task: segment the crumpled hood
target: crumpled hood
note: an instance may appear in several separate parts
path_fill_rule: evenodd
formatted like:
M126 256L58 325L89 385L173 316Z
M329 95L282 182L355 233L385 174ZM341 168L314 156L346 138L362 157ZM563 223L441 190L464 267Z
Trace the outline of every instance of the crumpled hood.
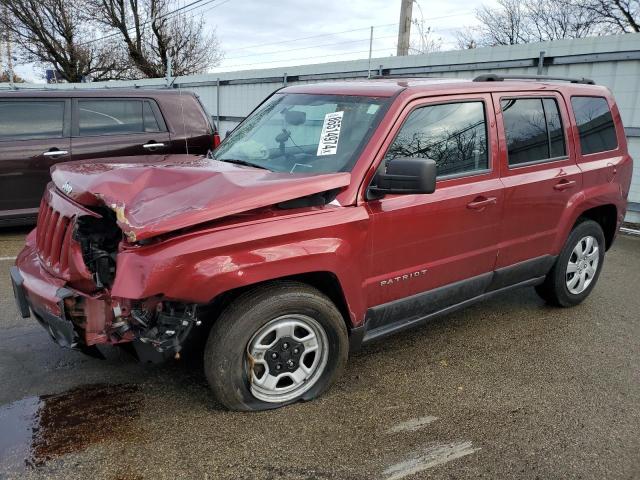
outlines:
M132 157L119 158L117 163L63 163L52 167L51 173L53 181L59 190L78 203L88 206L104 204L115 210L119 226L131 241L141 240L182 228L294 199L348 186L350 182L350 173L312 174L298 174L278 173L185 155L168 155L145 158L145 163L135 163L140 158Z

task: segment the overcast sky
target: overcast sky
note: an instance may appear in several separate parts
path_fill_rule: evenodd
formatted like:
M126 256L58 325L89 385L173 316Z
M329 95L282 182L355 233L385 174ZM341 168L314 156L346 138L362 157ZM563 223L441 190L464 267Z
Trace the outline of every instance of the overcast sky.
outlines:
M225 59L215 71L229 71L317 63L368 57L370 26L374 26L373 57L395 55L400 5L400 0L330 0L314 1L292 0L203 0L198 5L185 10L188 15L204 16L208 28L215 28L222 48L225 53ZM455 45L454 32L463 26L475 24L474 10L483 4L495 5L495 0L468 0L453 7L442 1L420 0L413 6L413 19L423 19L434 30L434 36L443 39L442 49L453 49ZM33 69L28 66L16 68L19 74L35 80ZM188 5L195 0L180 0L182 5Z

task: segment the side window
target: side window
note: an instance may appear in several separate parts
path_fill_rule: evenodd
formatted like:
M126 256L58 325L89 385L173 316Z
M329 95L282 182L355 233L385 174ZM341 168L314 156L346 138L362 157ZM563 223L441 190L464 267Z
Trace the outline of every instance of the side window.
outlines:
M78 100L79 120L79 134L83 136L106 135L138 133L144 132L143 107L142 100Z
M61 101L37 101L0 101L0 140L19 140L38 139L59 138L63 137L64 127L64 113L65 103Z
M579 133L581 149L581 153L584 155L617 149L618 145L615 128L611 112L606 99L602 97L583 97L577 96L571 98L572 107L574 112Z
M485 107L482 101L463 102L432 105L419 108L411 112L385 156L385 162L397 157L413 157L428 158L436 161L438 176L467 173L489 169Z
M501 104L508 154L508 162L510 166L515 166L562 157L566 155L565 137L557 102L552 98L516 98L501 100Z

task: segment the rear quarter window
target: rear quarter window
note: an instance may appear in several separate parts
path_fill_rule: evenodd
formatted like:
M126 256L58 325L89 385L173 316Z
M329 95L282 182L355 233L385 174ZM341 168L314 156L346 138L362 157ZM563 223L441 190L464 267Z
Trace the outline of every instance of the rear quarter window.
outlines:
M603 97L574 96L570 98L579 134L581 151L583 155L592 154L616 149L618 145L615 127L610 109L607 100Z

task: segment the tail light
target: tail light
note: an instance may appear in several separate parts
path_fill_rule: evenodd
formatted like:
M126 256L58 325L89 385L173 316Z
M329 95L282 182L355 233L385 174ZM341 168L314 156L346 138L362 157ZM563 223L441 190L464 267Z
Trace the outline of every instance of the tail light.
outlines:
M213 145L213 149L215 149L220 145L221 141L219 134L217 130L215 130L213 134L212 145Z

